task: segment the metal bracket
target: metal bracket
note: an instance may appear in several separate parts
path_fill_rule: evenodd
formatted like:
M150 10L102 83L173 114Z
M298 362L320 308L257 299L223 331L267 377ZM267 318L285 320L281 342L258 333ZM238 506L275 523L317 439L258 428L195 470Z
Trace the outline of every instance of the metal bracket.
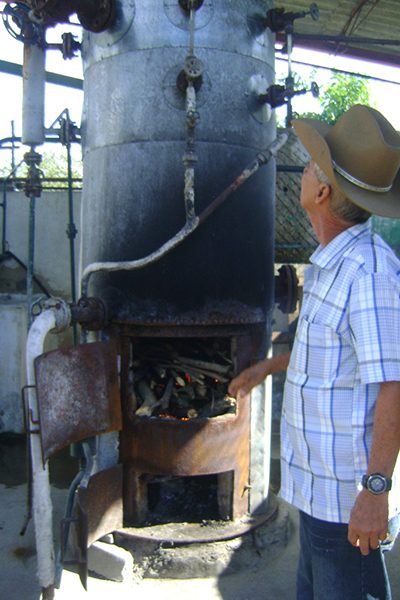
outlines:
M28 400L26 397L26 390L31 389L36 389L36 385L25 385L21 390L21 397L23 413L23 421L24 429L25 433L29 435L34 434L40 434L40 427L36 430L31 430L30 424L40 426L40 419L36 420L33 418L32 409L29 408L28 404Z

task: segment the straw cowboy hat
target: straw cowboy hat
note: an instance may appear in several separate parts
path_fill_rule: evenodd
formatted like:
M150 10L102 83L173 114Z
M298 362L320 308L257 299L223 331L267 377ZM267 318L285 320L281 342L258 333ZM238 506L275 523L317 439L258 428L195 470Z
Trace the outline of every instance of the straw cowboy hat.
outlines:
M294 119L292 124L301 142L314 160L334 185L338 187L349 200L371 213L385 217L400 218L400 136L388 121L377 110L361 105L353 105L332 127L318 120L308 119Z

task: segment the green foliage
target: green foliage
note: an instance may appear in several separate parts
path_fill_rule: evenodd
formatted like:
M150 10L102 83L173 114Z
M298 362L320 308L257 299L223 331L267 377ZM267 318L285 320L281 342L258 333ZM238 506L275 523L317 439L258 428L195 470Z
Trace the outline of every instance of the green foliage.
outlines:
M65 150L63 154L58 154L53 151L45 151L42 156L42 160L39 166L40 170L42 171L45 178L57 178L66 179L68 176L68 162ZM71 156L71 162L72 178L82 178L82 162ZM57 187L67 188L68 186L67 181L61 181L57 183ZM44 182L42 187L54 187L55 182Z
M61 181L43 181L43 188L68 188L68 161L65 148L58 152L51 150L46 150L41 152L39 148L39 152L42 156L42 160L38 168L42 171L44 179L61 179ZM83 170L82 161L75 156L71 156L72 179L81 179ZM6 177L10 174L11 168L11 161L7 158L0 167L0 177ZM28 172L28 166L23 162L15 174L16 177L26 177Z
M306 118L312 118L320 120L332 125L337 121L339 117L351 107L356 104L363 104L370 105L370 92L369 81L363 77L359 77L355 75L334 72L325 88L321 90L319 100L321 109L321 113L304 113L298 116Z

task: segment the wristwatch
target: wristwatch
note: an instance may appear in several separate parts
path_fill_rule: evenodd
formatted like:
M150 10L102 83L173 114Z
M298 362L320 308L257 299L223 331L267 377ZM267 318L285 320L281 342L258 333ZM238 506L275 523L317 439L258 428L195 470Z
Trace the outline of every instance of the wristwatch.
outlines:
M390 491L392 486L392 480L386 478L382 475L378 473L370 475L363 474L361 482L363 487L364 487L372 493L376 495L386 492Z

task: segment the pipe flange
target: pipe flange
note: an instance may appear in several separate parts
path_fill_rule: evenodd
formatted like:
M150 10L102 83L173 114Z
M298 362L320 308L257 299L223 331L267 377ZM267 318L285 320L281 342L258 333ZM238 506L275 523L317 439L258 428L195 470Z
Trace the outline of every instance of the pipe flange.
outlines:
M79 300L77 306L72 306L71 310L72 312L72 320L76 323L80 323L82 329L89 331L98 331L103 329L108 319L107 309L105 304L100 298L92 297L86 297Z
M163 0L165 13L170 22L181 29L186 30L190 30L190 10L184 6L177 0ZM198 8L200 9L196 12L195 25L195 31L204 27L212 20L214 13L214 0L202 0L201 4Z
M97 9L93 15L90 11L89 13L77 11L77 15L83 28L94 33L99 33L108 30L115 20L117 14L116 7L116 0L100 0Z
M67 302L60 298L54 297L47 299L43 304L43 310L53 310L55 314L56 326L51 331L51 333L61 333L66 331L70 327L71 321L71 311L69 306Z
M179 5L184 9L189 11L193 9L197 10L202 6L203 2L203 0L179 0Z
M275 277L275 301L278 305L279 310L285 314L292 314L296 309L299 298L299 291L298 286L299 282L297 276L296 271L293 265L282 265L278 271L279 275Z

